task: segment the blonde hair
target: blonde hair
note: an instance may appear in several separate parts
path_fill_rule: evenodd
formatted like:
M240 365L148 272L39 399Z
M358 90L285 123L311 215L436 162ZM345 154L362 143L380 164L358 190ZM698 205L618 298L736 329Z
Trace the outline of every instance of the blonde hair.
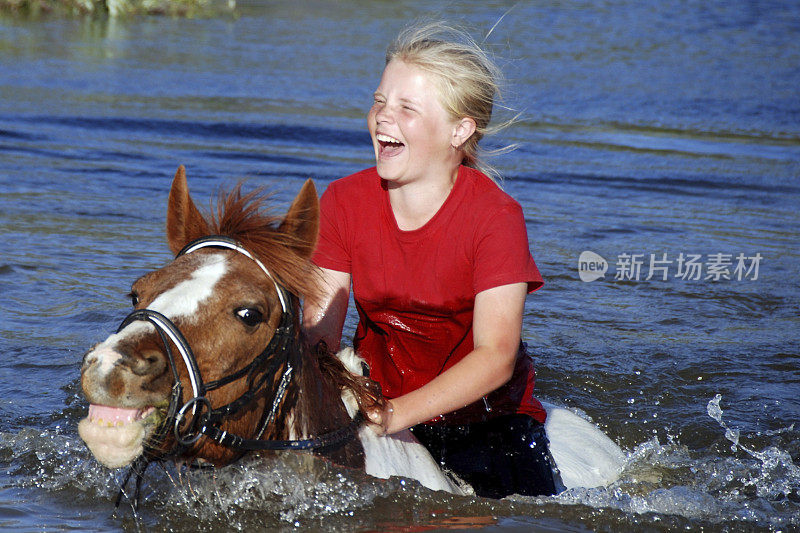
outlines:
M480 139L509 125L513 119L495 127L490 127L495 98L499 97L502 72L482 48L465 31L441 22L430 22L406 27L390 45L386 54L386 64L397 59L433 74L433 82L438 87L441 104L455 121L468 117L476 122L476 130L461 148L464 153L463 164L478 169L494 179L499 178L499 173L483 160L483 156L509 151L514 146L488 151L478 146Z

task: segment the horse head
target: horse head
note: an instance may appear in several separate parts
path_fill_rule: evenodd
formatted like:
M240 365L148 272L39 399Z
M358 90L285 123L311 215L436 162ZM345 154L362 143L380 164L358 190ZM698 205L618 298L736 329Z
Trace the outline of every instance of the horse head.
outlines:
M252 440L296 439L340 426L351 420L342 407L339 388L320 376L319 363L309 359L299 332L298 299L314 295L315 279L309 259L315 247L319 221L319 203L312 180L307 180L282 220L262 214L263 198L257 193L242 195L240 187L219 201L215 215L207 219L201 215L189 193L184 168L178 168L168 200L167 241L176 258L167 265L145 275L133 283L131 293L134 309L117 331L85 353L81 373L81 387L90 404L89 415L79 423L79 433L99 462L113 468L127 466L138 457L159 458L173 456L223 465L239 457L244 449L229 445L232 434ZM338 407L310 405L307 397L313 392L317 401L338 403Z

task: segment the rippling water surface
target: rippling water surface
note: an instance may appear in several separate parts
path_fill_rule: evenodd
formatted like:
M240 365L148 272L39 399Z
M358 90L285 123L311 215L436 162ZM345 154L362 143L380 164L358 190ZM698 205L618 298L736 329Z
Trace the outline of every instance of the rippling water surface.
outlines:
M178 164L186 164L193 193L201 202L242 178L275 190L277 203L285 205L309 176L323 189L329 181L372 164L364 117L379 77L385 45L405 22L417 16L453 13L484 34L513 5L505 2L304 4L240 4L232 15L206 19L0 19L0 447L0 527L10 529L157 530L271 529L385 530L485 527L495 530L790 530L800 528L800 285L800 214L800 10L794 2L520 2L502 19L487 40L509 78L504 105L523 114L489 148L517 142L520 148L495 160L509 190L525 207L531 246L547 284L528 300L523 333L537 359L539 396L578 410L601 426L630 456L621 480L604 489L573 490L551 498L484 500L431 493L408 481L380 482L300 456L248 460L220 471L183 473L152 468L139 510L113 506L121 474L98 467L76 435L76 425L87 409L77 382L84 350L111 332L126 312L128 286L137 276L170 260L162 232L169 183ZM579 256L589 250L607 262L605 277L586 283L579 276ZM702 270L696 277L679 275L692 255ZM746 268L736 272L737 255Z

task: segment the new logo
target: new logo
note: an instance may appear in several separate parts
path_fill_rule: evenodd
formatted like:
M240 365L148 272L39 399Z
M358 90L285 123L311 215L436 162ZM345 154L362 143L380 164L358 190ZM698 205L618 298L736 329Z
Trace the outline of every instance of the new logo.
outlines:
M583 282L590 282L604 277L604 275L608 269L608 263L602 256L590 251L584 251L579 255L578 266L578 270L580 278Z

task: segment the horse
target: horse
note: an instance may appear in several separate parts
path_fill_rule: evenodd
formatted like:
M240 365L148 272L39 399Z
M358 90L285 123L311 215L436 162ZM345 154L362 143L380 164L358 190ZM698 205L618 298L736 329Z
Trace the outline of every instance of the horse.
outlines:
M306 450L342 466L360 469L375 477L399 476L414 479L430 489L468 495L472 489L442 470L410 431L379 437L364 422L364 412L384 405L379 386L366 377L363 361L349 347L334 355L323 345L309 346L300 329L300 300L316 297L319 280L310 258L316 244L319 221L319 202L313 181L307 180L282 219L266 213L263 190L244 194L240 184L217 202L216 212L204 218L190 195L184 166L178 167L169 193L166 230L168 244L176 259L134 281L130 293L133 309L114 333L85 352L81 369L81 388L89 404L88 414L78 425L78 433L97 460L108 468L130 467L140 477L151 461L169 460L196 465L225 466L250 452L265 453L276 450ZM548 418L545 426L561 487L606 485L616 479L626 462L623 452L596 427L568 410L545 402Z

